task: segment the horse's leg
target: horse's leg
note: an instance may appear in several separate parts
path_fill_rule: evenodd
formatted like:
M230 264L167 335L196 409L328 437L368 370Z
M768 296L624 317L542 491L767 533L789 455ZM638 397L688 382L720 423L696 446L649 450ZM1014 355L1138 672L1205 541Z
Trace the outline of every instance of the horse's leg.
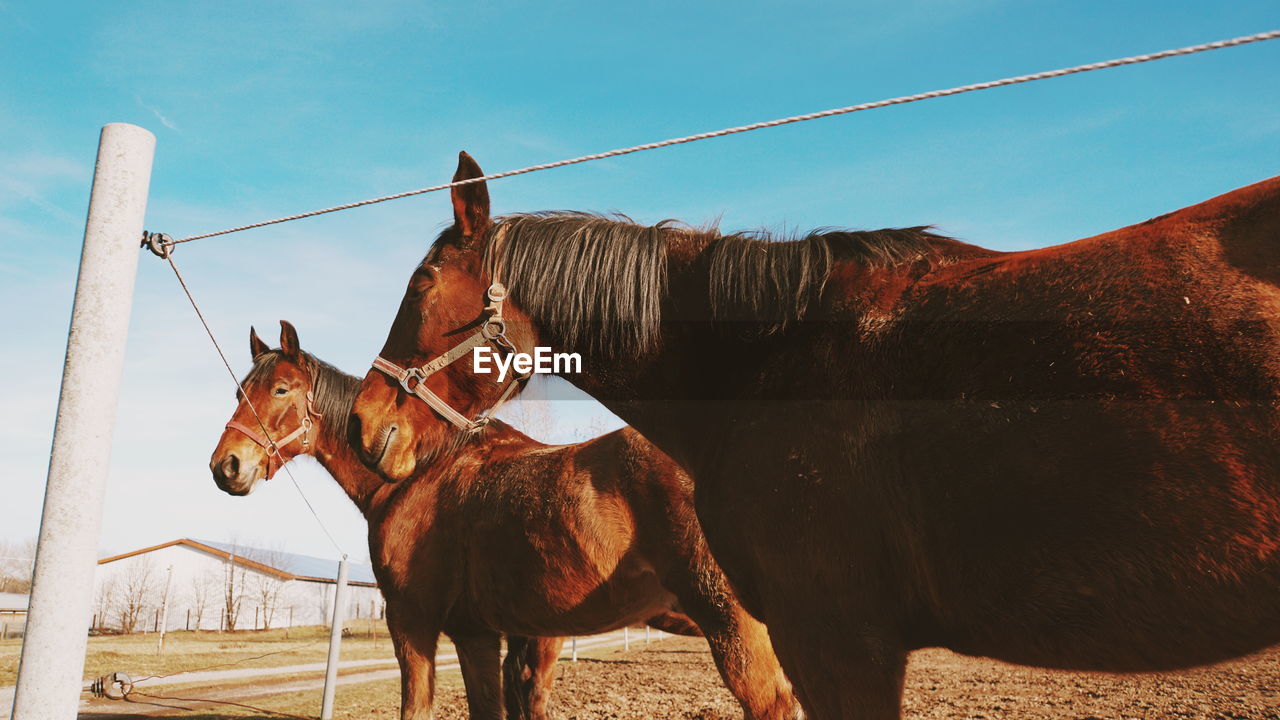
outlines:
M695 563L668 578L666 584L679 600L683 610L698 626L707 639L713 656L727 687L743 707L747 720L788 720L803 716L796 698L772 648L768 632L764 625L750 616L737 602L718 568L704 549Z
M507 636L507 654L503 666L503 688L508 720L547 720L551 689L555 675L554 671L564 643L564 638L534 638L515 636Z
M501 635L495 632L475 632L452 636L457 652L464 681L471 720L502 720L503 714L501 691Z
M435 657L439 631L421 621L421 615L402 611L397 603L389 601L386 608L387 623L401 671L401 720L427 720L431 717L434 698L435 680Z

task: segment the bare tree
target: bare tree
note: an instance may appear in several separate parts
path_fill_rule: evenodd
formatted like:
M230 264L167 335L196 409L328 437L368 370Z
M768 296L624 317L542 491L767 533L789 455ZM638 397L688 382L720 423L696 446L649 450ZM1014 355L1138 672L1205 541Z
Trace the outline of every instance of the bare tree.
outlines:
M248 593L257 604L263 629L269 629L274 619L286 581L276 576L259 571L248 577L247 588ZM277 571L288 572L289 556L277 544L269 547L246 547L241 549L245 558Z
M31 577L34 561L36 542L34 538L20 541L10 541L0 542L0 592L11 593L26 593L30 591Z
M124 572L118 587L116 607L121 631L125 633L133 633L146 610L153 606L157 589L154 579L154 566L150 557L133 558Z
M233 551L227 562L223 594L223 610L226 630L234 631L238 622L238 618L245 593L244 587L246 574L243 562L237 562L237 553Z
M101 630L109 627L109 616L113 609L117 592L115 577L111 576L107 578L98 586L94 601L94 611L95 629Z
M330 592L331 589L337 586L324 583L316 583L314 596L315 604L314 608L318 611L319 624L329 626L332 606Z
M188 596L192 613L195 621L194 628L197 630L201 629L203 618L208 610L215 604L219 587L223 581L220 573L212 570L207 570L192 577L188 590Z

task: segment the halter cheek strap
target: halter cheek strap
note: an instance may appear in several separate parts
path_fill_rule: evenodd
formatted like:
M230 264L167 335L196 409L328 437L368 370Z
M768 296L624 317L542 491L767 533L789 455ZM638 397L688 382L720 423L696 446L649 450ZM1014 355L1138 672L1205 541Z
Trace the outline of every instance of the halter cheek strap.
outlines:
M508 292L500 282L494 282L486 291L485 321L477 331L445 353L420 366L404 368L378 355L371 366L396 380L406 392L422 400L444 419L463 431L474 432L487 425L493 414L514 392L518 385L530 377L532 373L515 374L497 401L474 419L467 418L430 390L424 382L427 378L470 353L474 348L491 343L504 351L515 352L517 347L505 336L505 322L502 316L502 305Z
M300 401L295 404L295 411L301 419L299 427L284 437L273 442L270 438L243 424L233 420L226 423L225 428L235 430L243 434L266 451L268 456L266 479L270 479L274 474L273 463L284 464L280 449L301 436L304 450L310 445L312 431L315 425L312 417L324 417L314 409L313 392L307 391L304 402Z

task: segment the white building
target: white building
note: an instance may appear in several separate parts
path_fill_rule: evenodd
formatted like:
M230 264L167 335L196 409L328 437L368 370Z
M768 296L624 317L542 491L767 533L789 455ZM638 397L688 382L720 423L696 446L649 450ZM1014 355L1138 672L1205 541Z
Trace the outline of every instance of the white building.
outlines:
M29 600L29 595L25 593L0 593L0 639L21 636L24 631Z
M271 550L185 538L101 559L95 576L93 627L126 632L154 631L160 625L166 585L168 590L166 629L255 629L330 624L338 561ZM349 562L346 618L383 617L385 605L370 565Z

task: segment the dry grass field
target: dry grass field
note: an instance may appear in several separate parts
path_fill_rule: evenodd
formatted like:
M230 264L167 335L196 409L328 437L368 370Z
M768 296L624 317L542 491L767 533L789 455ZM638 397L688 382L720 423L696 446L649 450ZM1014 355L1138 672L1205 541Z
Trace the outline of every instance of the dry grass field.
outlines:
M325 661L329 629L316 626L262 631L213 632L211 631L166 633L164 654L158 653L156 634L138 634L89 637L84 677L91 678L115 671L124 671L132 676L163 675L197 669L220 663L237 663L234 667L272 667ZM342 644L342 660L385 658L394 661L394 652L384 624L375 620L371 634L369 620L353 620L346 626L351 635ZM13 685L16 680L22 639L0 640L0 686ZM259 655L268 656L249 661L243 660Z

